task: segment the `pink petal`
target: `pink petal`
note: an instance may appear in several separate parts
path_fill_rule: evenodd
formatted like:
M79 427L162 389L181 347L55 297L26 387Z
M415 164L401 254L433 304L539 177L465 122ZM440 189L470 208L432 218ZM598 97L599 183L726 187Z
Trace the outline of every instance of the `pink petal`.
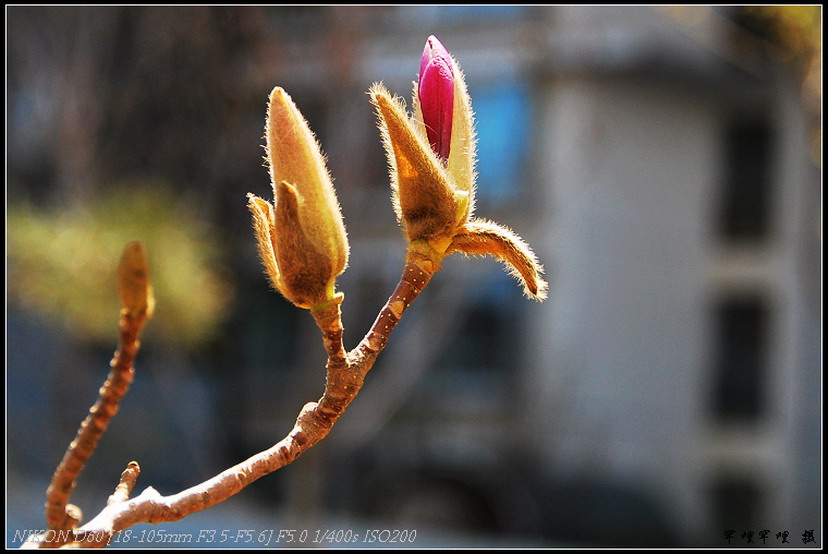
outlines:
M435 36L432 35L428 37L421 60L419 75L422 77L424 70L430 61L436 58L442 58L449 62L450 67L450 55L446 48L442 44Z
M442 160L448 159L450 151L454 101L453 63L448 52L435 36L430 36L426 44L421 61L418 93L428 140L432 148Z

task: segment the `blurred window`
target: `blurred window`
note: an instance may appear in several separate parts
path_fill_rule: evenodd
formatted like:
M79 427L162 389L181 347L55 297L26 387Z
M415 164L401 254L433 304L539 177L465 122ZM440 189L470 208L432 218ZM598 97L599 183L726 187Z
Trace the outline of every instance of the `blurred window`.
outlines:
M521 321L520 312L522 307L519 288L513 280L498 270L484 284L469 303L464 311L464 317L454 331L444 350L437 358L435 365L441 372L446 371L469 372L478 376L485 374L512 374L518 361L514 358L520 351L520 334L517 322Z
M429 368L410 404L411 411L406 417L423 417L429 420L437 410L446 410L446 414L451 414L450 425L459 425L463 422L477 426L483 421L500 421L517 394L521 365L525 361L522 357L524 332L522 311L525 307L521 298L520 288L497 267L488 278L477 274L457 313L460 317L447 331L446 336L439 338L441 346L429 363ZM446 425L448 420L442 420L440 425Z
M746 118L737 116L726 124L723 138L724 170L720 201L718 231L725 240L732 242L756 242L767 238L770 223L772 132L770 123L764 116Z
M763 389L766 370L766 362L768 335L769 311L763 298L757 294L726 298L720 301L714 315L714 324L716 345L714 399L714 413L721 420L755 421L763 411Z
M529 142L531 133L532 105L528 83L516 78L501 81L480 83L470 86L476 125L478 162L477 198L483 202L501 203L517 195L523 190L522 185L526 178L525 166L528 158Z
M760 518L762 499L762 492L758 483L748 477L741 476L721 475L715 481L711 489L712 518L710 531L716 544L727 544L730 537L730 546L750 546L749 539L756 545L761 545L762 541L758 534L748 535L751 531L761 531L763 523Z

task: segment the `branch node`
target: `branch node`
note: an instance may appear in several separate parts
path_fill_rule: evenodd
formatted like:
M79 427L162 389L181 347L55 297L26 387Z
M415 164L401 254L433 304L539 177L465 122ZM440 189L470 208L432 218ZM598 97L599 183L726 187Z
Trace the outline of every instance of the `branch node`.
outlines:
M109 498L107 502L107 507L120 502L124 502L128 500L136 483L138 477L140 473L140 467L136 461L131 461L121 475L120 480L113 493Z

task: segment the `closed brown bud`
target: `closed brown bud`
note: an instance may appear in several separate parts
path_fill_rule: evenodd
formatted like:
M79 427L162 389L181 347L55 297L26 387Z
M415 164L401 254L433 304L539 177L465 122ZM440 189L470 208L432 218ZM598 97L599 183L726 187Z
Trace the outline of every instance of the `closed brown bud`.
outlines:
M307 123L291 99L283 89L276 87L270 96L266 127L266 150L274 193L275 205L252 194L248 195L248 205L252 213L259 252L268 277L276 289L297 306L308 308L335 297L335 279L347 266L349 249L344 225L329 173L319 146Z

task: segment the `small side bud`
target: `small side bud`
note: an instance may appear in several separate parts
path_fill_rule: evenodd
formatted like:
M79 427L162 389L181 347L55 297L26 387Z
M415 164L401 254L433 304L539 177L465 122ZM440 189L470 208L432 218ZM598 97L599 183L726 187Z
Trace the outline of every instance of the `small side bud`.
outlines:
M275 290L281 292L282 288L280 274L273 247L274 235L273 223L274 219L273 206L267 201L250 193L248 193L248 207L253 218L254 232L257 243L258 252L268 278Z
M150 318L154 310L155 303L153 291L149 276L149 271L146 253L141 242L134 241L127 244L123 252L118 268L119 295L122 307L132 318Z

